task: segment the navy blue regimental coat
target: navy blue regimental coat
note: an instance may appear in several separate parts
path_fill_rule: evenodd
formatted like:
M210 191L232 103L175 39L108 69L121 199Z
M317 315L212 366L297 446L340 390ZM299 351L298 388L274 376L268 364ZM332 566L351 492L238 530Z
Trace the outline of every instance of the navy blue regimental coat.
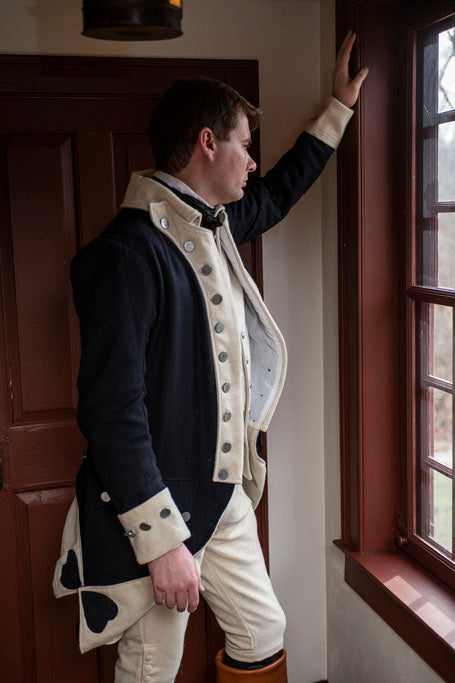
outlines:
M214 233L200 225L202 215L147 172L133 175L120 212L101 234L74 257L71 269L75 305L80 319L82 352L78 386L79 394L78 423L89 444L76 482L76 497L66 519L62 543L62 553L55 570L54 590L57 597L77 591L80 605L79 644L82 652L115 640L154 603L147 564L184 541L193 554L200 550L209 540L236 484L242 484L256 506L264 487L265 465L255 447L259 430L266 431L282 390L286 367L286 349L280 333L239 256L236 246L265 232L279 222L319 175L353 113L333 98L329 106L267 175L251 186L240 201L216 208L221 224Z

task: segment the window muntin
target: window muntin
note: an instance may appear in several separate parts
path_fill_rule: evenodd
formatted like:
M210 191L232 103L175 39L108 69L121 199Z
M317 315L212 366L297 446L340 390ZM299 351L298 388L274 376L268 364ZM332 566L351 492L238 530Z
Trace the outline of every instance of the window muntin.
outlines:
M415 467L413 472L415 534L441 556L455 565L455 482L453 462L454 436L454 403L455 217L455 21L452 17L452 22L433 25L417 33L416 105L415 128L413 132L416 181L413 212L415 216L414 239L408 247L413 255L412 286L407 293L412 307L416 330L408 335L409 356L414 358L415 374L410 378L416 427L412 436Z

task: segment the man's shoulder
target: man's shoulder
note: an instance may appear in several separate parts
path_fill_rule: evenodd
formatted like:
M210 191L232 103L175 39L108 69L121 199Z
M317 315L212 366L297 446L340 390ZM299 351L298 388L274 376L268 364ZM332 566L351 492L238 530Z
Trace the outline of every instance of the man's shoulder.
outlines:
M130 208L124 208L118 213L99 235L89 242L76 253L71 262L71 280L80 272L99 266L101 262L108 264L126 256L131 260L140 263L146 266L149 261L150 254L159 243L159 232L154 227L147 211Z
M128 208L123 208L110 222L102 231L99 235L86 244L82 249L77 252L73 259L73 262L84 260L88 256L99 251L124 247L142 255L145 249L150 249L155 242L158 231L154 227L147 211L138 209Z

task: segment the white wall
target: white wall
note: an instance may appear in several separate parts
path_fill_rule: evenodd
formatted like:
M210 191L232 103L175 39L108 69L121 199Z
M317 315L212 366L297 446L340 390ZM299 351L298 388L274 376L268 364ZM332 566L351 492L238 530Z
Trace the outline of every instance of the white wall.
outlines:
M276 590L288 616L287 646L289 657L289 683L309 683L326 677L326 610L325 606L322 376L322 302L320 188L316 186L278 229L264 237L265 296L288 342L290 370L285 391L269 432L271 571ZM315 113L319 99L319 0L186 0L184 11L184 36L171 41L133 44L98 41L80 36L82 0L0 0L0 52L127 56L251 58L260 60L260 103L266 113L261 128L263 169L267 169L294 140L306 119Z
M325 473L327 586L328 672L329 683L438 683L441 678L344 582L344 555L333 545L332 540L341 537L339 447L338 320L336 178L336 159L332 158L322 178L322 194L324 201L321 206L323 271L324 407ZM332 64L335 58L334 11L335 0L321 0L321 87L324 91L330 85Z

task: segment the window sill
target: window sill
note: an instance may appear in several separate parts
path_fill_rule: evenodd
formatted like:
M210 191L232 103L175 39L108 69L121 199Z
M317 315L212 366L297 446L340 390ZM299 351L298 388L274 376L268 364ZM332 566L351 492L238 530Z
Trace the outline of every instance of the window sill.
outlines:
M410 558L402 553L386 552L361 553L353 551L340 540L334 540L335 545L345 553L345 580L415 651L422 658L446 681L455 681L455 592Z

